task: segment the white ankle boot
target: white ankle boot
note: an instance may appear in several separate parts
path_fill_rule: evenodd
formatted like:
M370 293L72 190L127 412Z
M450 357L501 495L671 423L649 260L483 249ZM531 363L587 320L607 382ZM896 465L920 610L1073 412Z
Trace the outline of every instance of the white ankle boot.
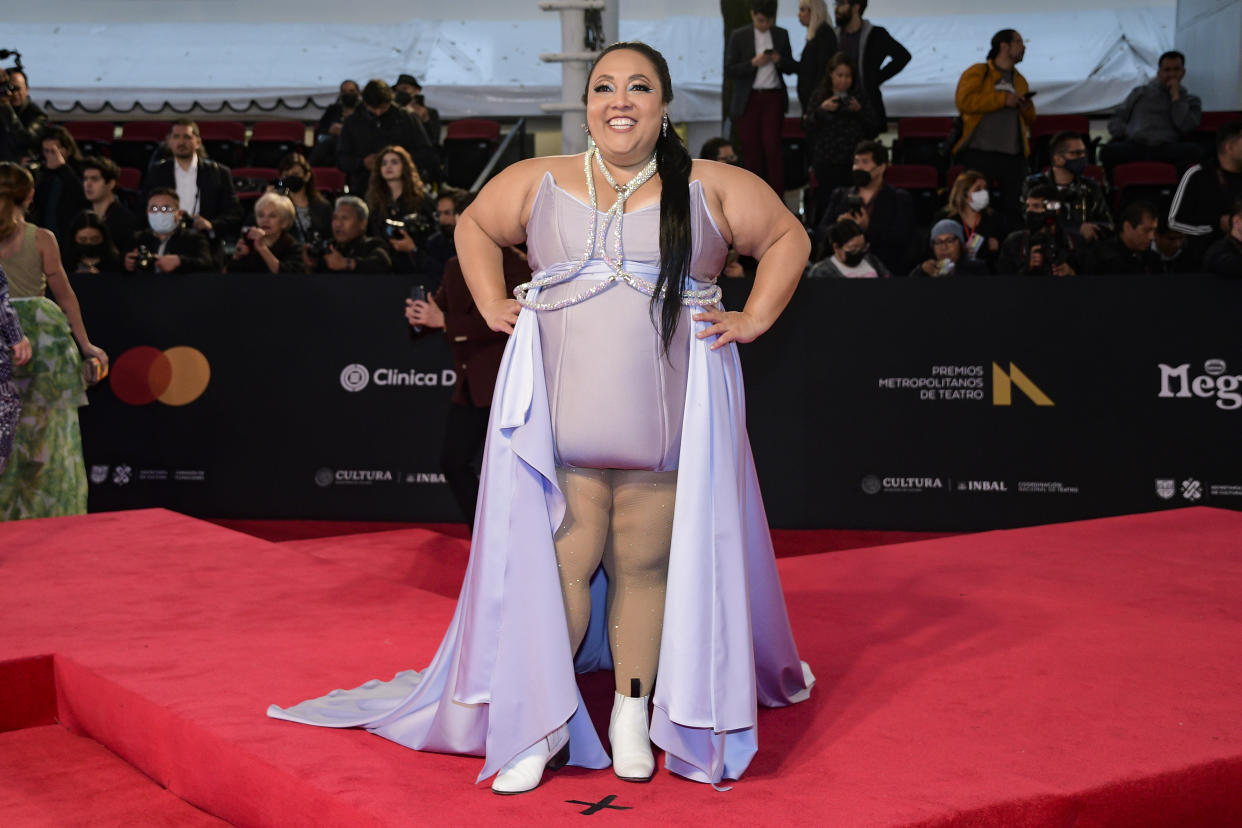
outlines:
M649 782L655 772L655 762L649 738L648 696L637 698L614 693L614 705L610 719L609 735L614 773L624 781Z
M518 755L501 769L493 781L492 789L495 794L509 795L523 793L534 789L540 784L545 767L550 770L557 770L565 765L569 757L569 732L566 724L562 726Z

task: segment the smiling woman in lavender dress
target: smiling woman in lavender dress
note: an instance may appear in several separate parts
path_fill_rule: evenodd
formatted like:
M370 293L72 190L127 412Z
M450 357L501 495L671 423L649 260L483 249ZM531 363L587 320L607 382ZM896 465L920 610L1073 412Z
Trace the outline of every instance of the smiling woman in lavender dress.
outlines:
M651 742L664 749L666 769L711 785L740 776L756 751L755 704L779 706L807 698L813 678L794 648L745 430L737 343L751 341L770 327L791 297L810 250L805 230L762 180L738 167L691 159L666 116L673 95L667 65L659 53L642 43L618 43L597 58L584 96L591 144L585 155L530 159L514 164L489 183L459 220L455 236L463 271L479 310L491 329L512 333L494 396L471 558L455 617L429 668L268 713L296 721L332 726L361 726L413 748L485 755L481 779L493 776L496 793L520 793L537 787L545 770L565 763L612 768L621 779L647 782L655 771ZM574 681L574 670L612 668L616 686L610 725L611 759L603 752ZM715 283L730 245L760 261L753 290L742 311L723 311ZM501 249L526 241L535 278L508 298L504 288Z

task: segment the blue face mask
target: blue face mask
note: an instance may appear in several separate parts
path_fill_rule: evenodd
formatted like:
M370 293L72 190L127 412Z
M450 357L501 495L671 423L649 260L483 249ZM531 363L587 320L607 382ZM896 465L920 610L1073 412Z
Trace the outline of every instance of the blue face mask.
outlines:
M147 213L149 224L153 232L160 235L172 233L176 226L178 221L178 217L176 213L166 212Z

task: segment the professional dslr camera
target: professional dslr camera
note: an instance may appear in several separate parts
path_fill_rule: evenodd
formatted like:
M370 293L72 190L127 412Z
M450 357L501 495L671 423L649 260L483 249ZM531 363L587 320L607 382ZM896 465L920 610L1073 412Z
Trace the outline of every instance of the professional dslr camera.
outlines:
M1061 221L1062 205L1059 201L1045 200L1045 208L1042 214L1042 222L1037 226L1032 222L1028 222L1029 240L1029 249L1039 248L1043 259L1039 272L1044 273L1051 273L1052 269L1067 262L1070 251L1070 241Z
M323 237L319 231L312 231L309 238L305 243L304 248L307 255L313 258L321 258L327 251L333 240Z
M386 219L384 230L385 236L390 239L396 238L403 233L411 238L420 247L437 231L438 227L429 217L421 213L411 213L396 219Z
M156 263L156 256L146 245L139 245L135 262L135 272L152 273L155 271Z

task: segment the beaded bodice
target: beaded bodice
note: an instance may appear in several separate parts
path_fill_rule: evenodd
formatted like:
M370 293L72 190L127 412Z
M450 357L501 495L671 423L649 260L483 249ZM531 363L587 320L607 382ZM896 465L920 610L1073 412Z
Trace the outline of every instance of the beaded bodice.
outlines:
M536 276L531 286L539 286L542 280L558 278L581 269L576 278L586 280L603 280L618 274L606 261L617 261L616 217L595 210L558 186L550 173L545 173L533 205L527 227L528 257ZM726 260L728 246L707 209L701 182L696 180L690 183L690 203L692 248L688 280L683 289L690 294L690 304L714 304L719 297L714 283ZM656 203L621 215L620 246L624 272L636 276L632 281L623 280L629 287L645 292L644 287L654 281L660 265L659 240L660 207ZM584 252L594 227L597 235L589 261L583 262ZM584 284L582 293L605 286Z

